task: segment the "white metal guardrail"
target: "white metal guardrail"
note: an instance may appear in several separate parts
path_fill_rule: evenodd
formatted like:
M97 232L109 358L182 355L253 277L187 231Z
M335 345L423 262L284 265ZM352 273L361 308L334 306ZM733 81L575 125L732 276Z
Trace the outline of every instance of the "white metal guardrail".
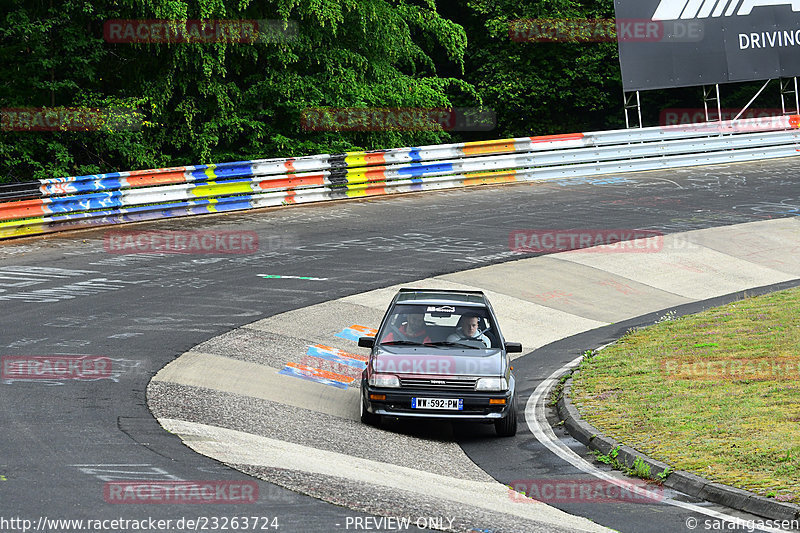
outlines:
M51 179L0 187L0 239L83 227L328 200L489 184L553 179L788 157L800 155L800 115L715 123L532 137L371 151L147 170Z

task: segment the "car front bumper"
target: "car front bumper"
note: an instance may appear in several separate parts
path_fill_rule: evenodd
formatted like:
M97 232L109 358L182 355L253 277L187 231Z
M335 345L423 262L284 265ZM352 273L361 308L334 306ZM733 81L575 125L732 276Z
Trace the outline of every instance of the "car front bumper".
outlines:
M510 409L514 392L513 388L506 391L496 392L421 390L423 389L371 388L365 381L361 381L365 408L371 413L391 417L426 418L446 419L472 421L492 421L504 418ZM412 398L455 398L463 400L463 410L416 409L412 408ZM385 395L385 400L370 399L371 394ZM501 400L505 400L505 404L491 404L489 400Z

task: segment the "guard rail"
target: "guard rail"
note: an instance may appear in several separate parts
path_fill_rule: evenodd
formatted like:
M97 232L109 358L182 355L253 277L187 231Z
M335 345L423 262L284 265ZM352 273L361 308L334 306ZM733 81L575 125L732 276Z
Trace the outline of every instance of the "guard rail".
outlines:
M77 228L347 198L498 183L546 180L583 176L588 177L614 173L800 156L800 115L724 122L521 138L287 158L180 167L39 180L35 182L0 186L0 239Z

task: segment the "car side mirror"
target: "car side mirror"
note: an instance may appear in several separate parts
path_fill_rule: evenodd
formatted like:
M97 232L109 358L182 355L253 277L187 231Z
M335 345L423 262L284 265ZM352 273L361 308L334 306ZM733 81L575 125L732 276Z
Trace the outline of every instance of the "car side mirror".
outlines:
M505 348L507 353L522 353L522 345L521 343L513 342L506 342L505 344Z
M358 345L359 347L370 348L374 347L375 342L375 338L373 337L360 337L358 340Z

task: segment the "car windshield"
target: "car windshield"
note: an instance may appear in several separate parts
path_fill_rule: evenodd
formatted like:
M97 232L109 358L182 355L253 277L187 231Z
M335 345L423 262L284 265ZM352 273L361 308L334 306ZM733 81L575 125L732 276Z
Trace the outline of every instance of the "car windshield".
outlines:
M484 307L449 305L397 304L392 310L378 336L380 345L418 345L433 346L443 349L468 349L483 350L500 346L488 310Z

